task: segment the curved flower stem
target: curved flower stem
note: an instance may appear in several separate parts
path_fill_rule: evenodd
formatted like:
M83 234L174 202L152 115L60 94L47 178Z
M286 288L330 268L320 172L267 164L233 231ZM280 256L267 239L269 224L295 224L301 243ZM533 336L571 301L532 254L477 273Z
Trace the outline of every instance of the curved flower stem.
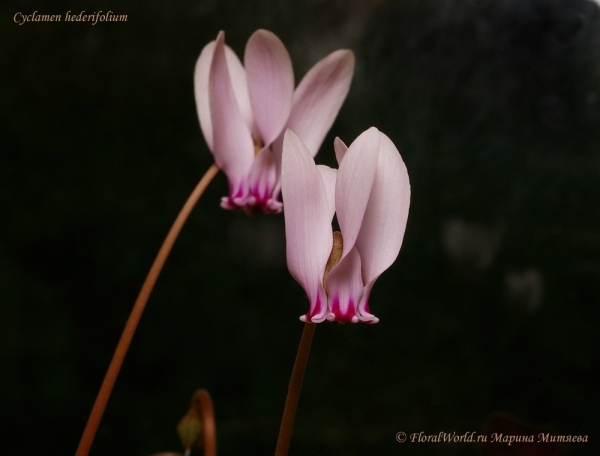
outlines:
M213 164L204 175L184 205L166 237L148 274L132 310L107 371L84 431L76 452L76 456L87 456L93 441L102 416L124 359L142 314L158 277L176 239L193 208L211 181L219 170L216 164Z
M193 399L193 404L202 422L202 439L205 456L216 456L216 430L213 405L209 393L204 389L200 389L195 392Z
M305 323L299 347L291 377L278 439L275 456L287 456L289 448L293 427L294 420L302 384L305 370L316 325L315 323Z

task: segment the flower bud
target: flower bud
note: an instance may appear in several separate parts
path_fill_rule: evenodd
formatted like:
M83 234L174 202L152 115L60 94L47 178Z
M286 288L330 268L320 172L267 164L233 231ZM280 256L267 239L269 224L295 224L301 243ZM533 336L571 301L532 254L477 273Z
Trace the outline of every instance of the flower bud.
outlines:
M192 407L185 416L180 421L177 427L177 431L181 442L184 448L187 450L193 447L202 447L202 423L195 410Z

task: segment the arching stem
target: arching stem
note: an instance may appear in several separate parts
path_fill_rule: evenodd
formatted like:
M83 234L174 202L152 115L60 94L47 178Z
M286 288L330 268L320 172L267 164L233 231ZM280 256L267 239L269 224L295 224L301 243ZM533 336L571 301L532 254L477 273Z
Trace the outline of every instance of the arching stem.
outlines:
M196 391L193 398L193 404L197 412L201 419L202 425L202 438L205 456L216 456L216 429L213 406L211 398L208 392L204 389Z
M314 332L316 327L316 323L305 323L302 335L291 377L278 439L275 456L287 456L289 448L297 406L302 386L303 379L313 337Z
M95 402L76 452L76 456L87 456L89 452L110 395L136 329L156 281L169 254L174 243L193 208L207 187L219 170L214 163L204 175L185 203L166 237L148 274L132 310L119 341Z

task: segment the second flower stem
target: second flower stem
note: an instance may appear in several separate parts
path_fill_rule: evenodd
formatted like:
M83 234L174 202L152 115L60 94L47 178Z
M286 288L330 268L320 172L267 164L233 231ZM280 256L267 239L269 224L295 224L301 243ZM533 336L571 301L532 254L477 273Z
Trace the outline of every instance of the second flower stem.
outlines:
M174 243L193 208L207 187L219 170L216 164L213 164L204 175L191 194L181 210L164 241L148 274L132 310L115 351L85 428L76 452L76 456L87 456L89 452L107 403L126 354L138 324L157 279Z
M305 370L316 325L315 323L305 323L302 335L291 377L278 439L275 456L287 456L289 448L297 406L302 386Z
M200 389L193 395L193 404L196 409L198 414L201 418L202 426L202 437L204 452L204 456L216 456L216 434L214 412L212 401L209 393L204 389Z

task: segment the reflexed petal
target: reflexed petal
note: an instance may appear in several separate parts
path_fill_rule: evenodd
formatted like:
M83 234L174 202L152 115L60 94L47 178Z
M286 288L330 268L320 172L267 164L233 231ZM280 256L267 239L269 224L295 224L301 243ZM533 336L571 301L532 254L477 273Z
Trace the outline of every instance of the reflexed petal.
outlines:
M254 129L254 123L248 90L248 88L246 72L241 62L233 50L229 46L225 45L225 50L227 62L233 89L240 112L249 130Z
M361 299L364 288L361 275L361 261L360 256L356 248L352 248L346 257L345 257L335 266L331 270L326 280L325 286L328 296L328 312L327 319L331 321L351 322L355 323L360 320L356 315L356 309Z
M294 130L315 157L327 133L331 127L348 92L354 71L354 54L348 50L338 50L325 57L309 70L296 89L293 100L292 111L286 127Z
M381 133L381 146L375 179L356 245L361 255L364 281L368 284L372 282L395 261L401 247L407 222L410 200L410 184L406 167L398 151L390 139L385 135Z
M344 142L338 137L336 137L334 141L334 149L337 162L338 162L338 166L340 165L345 154L348 149L348 148Z
M205 46L200 54L195 67L194 80L194 89L196 105L201 128L203 134L210 150L213 151L213 137L209 98L209 75L216 41L212 41ZM248 128L252 128L253 122L246 80L245 71L241 63L233 51L225 44L225 50L228 67L236 100L241 113Z
M332 221L335 213L335 187L337 174L337 170L324 165L317 165L317 169L319 170L325 186L329 208L330 222Z
M230 197L235 205L242 204L247 196L247 180L254 158L254 147L250 132L244 121L235 98L231 82L225 55L224 35L221 31L217 38L209 76L209 93L210 107L213 131L213 152L216 163L225 173L229 179L230 189Z
M363 218L369 199L377 167L380 144L380 132L373 127L363 133L350 145L338 170L335 195L337 217L344 242L343 254L344 256L351 250L355 243L363 222Z
M292 100L294 89L294 78L291 60L285 47L276 35L266 30L258 30L250 38L246 47L244 60L251 104L255 124L265 145L272 143L280 134L288 119L292 105Z
M247 201L248 206L247 211L251 213L257 210L263 213L281 213L282 203L277 200L279 194L274 194L275 186L277 181L276 176L275 161L274 163L273 155L268 146L265 146L257 155L252 166L248 180L249 194Z
M379 319L370 313L368 302L373 285L375 281L374 280L366 285L362 295L362 297L358 305L357 312L358 319L362 322L373 324L378 323Z
M285 207L284 213L286 240L286 253L288 268L295 280L303 287L309 298L311 309L308 314L314 322L325 320L326 308L323 300L322 279L326 263L332 248L332 234L326 190L321 176L309 152L294 132L288 130L285 135L282 160L282 194ZM316 311L318 304L322 306L321 312Z
M213 141L212 124L210 111L209 94L209 74L216 41L210 41L202 50L195 66L194 79L194 91L197 111L201 129L209 149L213 151Z
M306 314L301 316L300 319L302 322L306 322L319 323L325 321L327 313L327 296L320 283L315 293L316 299L309 301L311 302L309 310Z
M272 152L273 152L276 165L277 173L278 176L281 176L281 161L283 141L285 131L278 136L272 144L271 147Z

